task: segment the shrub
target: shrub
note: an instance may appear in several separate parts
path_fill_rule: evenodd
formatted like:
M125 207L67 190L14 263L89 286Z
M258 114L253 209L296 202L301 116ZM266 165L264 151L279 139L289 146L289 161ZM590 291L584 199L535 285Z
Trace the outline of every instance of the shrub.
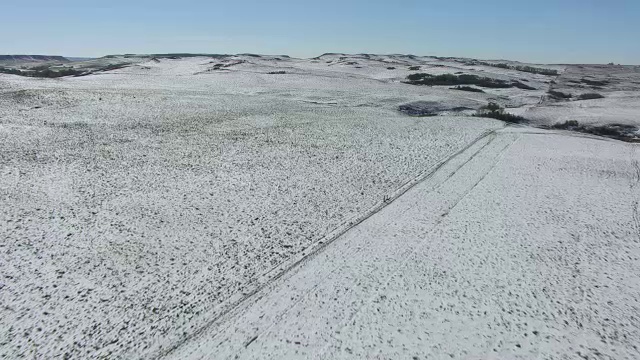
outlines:
M387 70L394 70L397 68L393 67L387 67Z
M268 74L286 74L286 72L284 71L273 71L271 72L266 73Z
M491 111L498 111L501 109L500 105L494 102L489 102L489 104L481 108Z
M570 121L566 121L563 123L558 123L551 126L552 129L556 129L567 130L575 128L579 126L579 122L575 120L568 120Z
M411 66L410 65L409 70L413 71L417 71L421 69L421 67L419 66Z
M584 93L586 94L582 94L577 97L578 100L586 100L599 99L606 98L602 95L597 93Z

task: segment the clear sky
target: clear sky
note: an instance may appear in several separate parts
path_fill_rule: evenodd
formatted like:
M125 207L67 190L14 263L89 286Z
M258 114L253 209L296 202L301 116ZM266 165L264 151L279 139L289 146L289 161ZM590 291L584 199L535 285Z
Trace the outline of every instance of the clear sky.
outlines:
M489 59L508 59L547 63L609 63L640 64L640 0L467 0L317 0L313 1L291 0L170 0L27 0L3 1L0 10L0 54L37 54L96 57L116 53L165 53L169 52L286 54L298 57L312 57L326 52L369 53L408 53L420 55L459 56Z

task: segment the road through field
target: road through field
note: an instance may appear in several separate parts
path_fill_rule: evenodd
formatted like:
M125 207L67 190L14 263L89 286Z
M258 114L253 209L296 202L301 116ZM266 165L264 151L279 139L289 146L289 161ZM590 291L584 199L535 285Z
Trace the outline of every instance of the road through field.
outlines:
M640 319L634 316L640 309L640 246L634 226L634 206L638 198L634 164L635 146L612 141L565 135L551 136L508 128L481 139L389 205L337 239L323 251L263 289L222 318L167 354L167 358L261 359L266 358L535 358L597 356L620 359L640 356L634 340L640 338ZM597 199L600 206L585 207Z

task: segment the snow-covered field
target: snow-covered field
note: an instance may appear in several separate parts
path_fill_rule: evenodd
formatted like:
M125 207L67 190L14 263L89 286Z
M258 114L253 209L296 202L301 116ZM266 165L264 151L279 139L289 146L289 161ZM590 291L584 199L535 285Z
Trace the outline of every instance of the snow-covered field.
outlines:
M337 292L341 281L355 282L345 300L366 303L369 292L357 295L359 285L378 292L376 282L397 275L401 265L414 286L395 281L386 302L411 290L441 263L470 284L439 282L435 288L423 286L414 311L437 311L430 306L450 298L467 311L478 304L459 299L465 288L494 312L510 300L504 296L562 295L556 301L575 300L577 279L564 279L568 257L585 256L583 292L584 317L607 314L618 336L638 337L638 319L629 316L638 305L638 226L638 145L523 127L494 134L505 126L504 122L464 115L494 101L516 114L540 114L540 124L552 124L553 106L566 111L577 103L604 101L600 108L626 107L633 123L638 119L637 103L614 101L623 93L638 96L631 85L602 100L551 102L545 95L554 82L561 85L567 66L543 66L561 71L559 78L484 65L463 59L331 54L312 59L265 56L100 59L99 66L129 62L127 67L80 77L39 79L0 74L0 355L9 358L152 358L168 354L214 355L208 336L249 333L241 309L250 317L263 310L273 327L289 329L278 311L298 295L278 297L287 287L322 285ZM434 75L458 72L504 80L524 81L534 89L487 89L482 93L452 90L450 86L418 86L402 83L415 66ZM380 328L368 334L352 329L339 341L327 331L339 323L328 321L313 341L332 338L321 352L307 349L305 353L352 357L370 356L375 342L357 338L391 331ZM570 354L576 332L545 320L557 308L546 298L521 305L535 307L528 315L553 328L560 344L549 347L549 354ZM410 117L397 110L400 105L419 101L442 104L452 110L435 117ZM310 324L334 311L351 312L354 305L322 307L332 297L299 306ZM479 351L480 319L468 329L467 351ZM615 285L619 303L610 313L600 301ZM298 280L288 269L300 263L318 279ZM450 339L466 323L452 311L448 318ZM631 355L629 343L618 339L602 349ZM245 339L234 339L222 344L230 358ZM391 357L414 354L391 345L380 353ZM604 270L610 278L607 290L594 290ZM273 302L274 310L253 305L257 296ZM400 221L383 215L403 205ZM383 315L403 314L389 302ZM253 355L280 356L252 346ZM565 234L576 234L583 242L567 243ZM558 280L545 291L538 287L542 281ZM512 328L498 326L487 338ZM589 317L583 325L605 324ZM443 175L458 160L459 170ZM479 155L460 162L472 150ZM97 67L95 61L73 66ZM360 231L370 231L371 236L354 236ZM367 317L376 327L383 320ZM373 220L378 230L365 230ZM308 254L323 254L308 262ZM255 345L271 346L271 339Z
M640 332L640 229L637 224L640 181L638 148L608 140L536 133L518 129L487 136L447 163L426 180L333 243L328 249L289 273L170 354L169 359L234 359L289 358L356 359L454 359L638 359Z

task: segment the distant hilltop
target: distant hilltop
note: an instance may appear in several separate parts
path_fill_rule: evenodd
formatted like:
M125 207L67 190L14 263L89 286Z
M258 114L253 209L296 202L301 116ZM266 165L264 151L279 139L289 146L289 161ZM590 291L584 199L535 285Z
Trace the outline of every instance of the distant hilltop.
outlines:
M63 62L69 62L70 60L62 56L33 55L0 55L0 62L48 62L52 61Z

